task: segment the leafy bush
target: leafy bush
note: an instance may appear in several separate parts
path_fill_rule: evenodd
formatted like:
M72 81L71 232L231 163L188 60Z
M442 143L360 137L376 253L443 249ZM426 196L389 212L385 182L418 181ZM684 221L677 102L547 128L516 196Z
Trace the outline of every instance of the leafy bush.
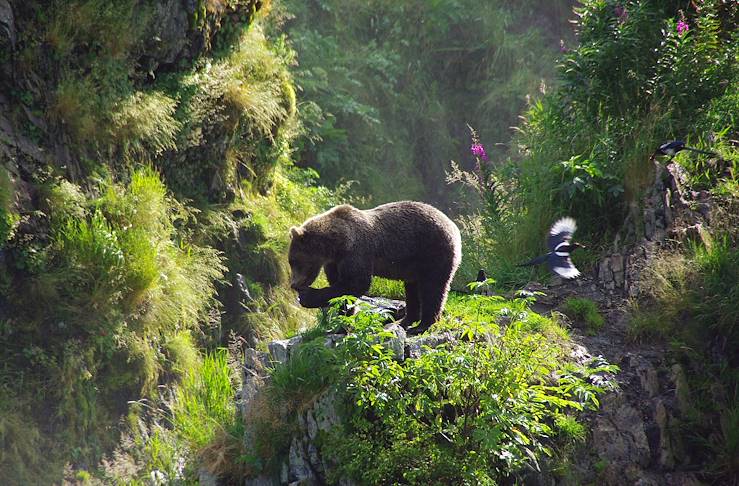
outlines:
M297 387L302 397L315 395L335 382L337 390L344 390L346 422L321 437L322 452L335 459L338 466L330 472L330 480L349 477L363 484L442 482L446 484L493 483L515 475L526 466L537 467L540 457L550 454L551 438L562 432L570 440L581 440L584 429L564 413L597 407L600 389L587 381L593 373L612 372L615 368L599 361L584 367L566 361L566 334L555 322L529 311L530 300L507 300L479 295L452 299L447 316L435 327L452 329L458 340L426 351L420 358L397 362L387 341L395 336L383 328L382 317L365 310L350 318L334 310L327 313L319 329L349 328L350 332L335 350L325 348L320 336L304 345L307 353L297 356L296 364L275 371L279 383L274 390L279 404L293 396ZM287 379L287 368L303 370Z

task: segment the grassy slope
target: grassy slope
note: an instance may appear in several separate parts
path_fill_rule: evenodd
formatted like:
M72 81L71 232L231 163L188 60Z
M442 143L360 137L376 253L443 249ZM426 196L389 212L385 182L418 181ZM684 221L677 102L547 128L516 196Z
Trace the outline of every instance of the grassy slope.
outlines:
M56 156L44 164L30 160L4 161L0 174L0 286L0 468L6 481L26 484L61 480L65 463L83 480L104 453L111 453L123 431L126 437L116 457L98 472L107 480L142 481L155 469L166 475L190 478L197 472L197 452L224 429L220 424L234 419L232 378L222 354L203 355L205 349L226 345L232 330L253 340L282 334L310 316L296 307L285 285L284 253L289 226L331 204L331 193L315 185L315 174L291 166L291 142L299 130L292 80L287 68L293 55L283 44L266 38L251 1L198 2L181 35L189 48L172 64L160 63L156 51L171 45L150 43L163 14L151 2L58 1L49 6L40 1L13 5L20 38L11 59L18 76L0 78L16 109L6 115L24 137ZM250 297L232 291L237 274L242 275ZM220 396L224 404L209 404L207 397ZM215 424L201 430L192 421ZM172 391L159 386L181 384Z

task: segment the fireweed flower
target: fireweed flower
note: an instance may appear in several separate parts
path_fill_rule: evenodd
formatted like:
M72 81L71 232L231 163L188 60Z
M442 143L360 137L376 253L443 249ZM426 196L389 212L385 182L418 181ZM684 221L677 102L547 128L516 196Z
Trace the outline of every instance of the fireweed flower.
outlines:
M689 30L689 26L688 23L681 19L681 20L678 21L677 26L677 30L678 34L682 36L683 35Z
M486 161L490 160L482 144L478 143L473 143L470 148L472 154L476 157L478 157Z

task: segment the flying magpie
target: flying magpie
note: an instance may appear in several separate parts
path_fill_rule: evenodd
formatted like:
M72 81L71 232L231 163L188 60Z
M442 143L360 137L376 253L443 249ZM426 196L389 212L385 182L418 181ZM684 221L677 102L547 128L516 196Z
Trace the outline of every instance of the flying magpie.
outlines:
M574 219L570 217L566 217L559 220L551 227L547 241L548 253L518 266L530 266L540 264L546 262L551 270L555 273L567 279L575 278L580 275L579 271L573 264L570 257L571 253L579 248L584 248L584 246L572 241L572 237L577 227Z
M670 160L679 152L683 150L687 150L708 155L718 155L716 153L701 150L686 146L684 141L678 140L672 140L674 141L667 142L659 146L655 151L652 156L653 159L656 156L669 156Z

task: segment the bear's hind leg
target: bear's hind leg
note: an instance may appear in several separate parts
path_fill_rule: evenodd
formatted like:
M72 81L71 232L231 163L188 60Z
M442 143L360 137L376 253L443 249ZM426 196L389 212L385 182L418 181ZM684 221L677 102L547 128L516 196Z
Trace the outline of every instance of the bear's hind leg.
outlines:
M420 304L419 287L417 283L413 282L404 282L406 301L406 306L405 315L398 324L405 329L417 322L420 318Z
M451 281L447 281L442 284L430 280L420 284L420 297L421 319L419 325L409 329L407 334L414 335L420 334L424 332L441 317L442 310L446 301Z

